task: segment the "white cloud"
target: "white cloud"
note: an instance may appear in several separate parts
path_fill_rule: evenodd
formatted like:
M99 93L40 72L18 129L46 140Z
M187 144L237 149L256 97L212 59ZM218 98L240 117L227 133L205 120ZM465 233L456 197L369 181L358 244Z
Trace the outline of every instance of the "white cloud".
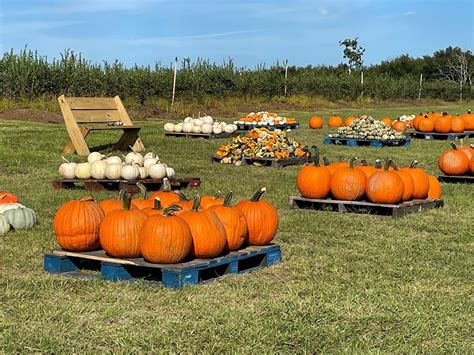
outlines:
M409 11L407 12L406 13L405 11L404 16L415 16L416 14L416 12L414 11Z

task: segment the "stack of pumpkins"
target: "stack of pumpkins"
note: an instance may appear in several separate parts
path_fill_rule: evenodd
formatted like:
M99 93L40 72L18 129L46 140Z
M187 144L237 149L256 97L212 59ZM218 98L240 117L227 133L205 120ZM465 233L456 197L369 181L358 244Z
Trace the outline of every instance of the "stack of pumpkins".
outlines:
M452 176L474 175L474 145L468 146L464 146L462 139L460 147L451 141L451 149L442 152L438 159L438 164L439 168L445 175Z
M387 160L383 167L380 161L376 162L375 166L369 166L365 160L361 165L355 166L357 158L353 158L348 162L339 162L331 164L324 157L325 165L320 167L319 160L319 152L317 147L313 147L314 151L312 162L301 169L297 177L297 186L300 193L303 197L314 199L323 199L331 197L338 200L355 201L366 199L373 203L384 204L396 204L414 199L441 199L441 184L435 177L428 174L422 169L417 166L417 161L413 161L409 167L399 169L392 160Z
M420 132L427 133L462 133L466 131L474 131L474 115L469 110L467 113L459 115L450 115L446 113L433 112L419 115L411 122L412 128Z
M131 194L123 191L120 200L108 200L109 204L120 205L114 209L103 208L104 201L99 204L90 197L69 201L58 209L54 221L54 225L57 241L64 250L75 251L85 251L103 248L108 255L119 258L135 258L142 257L150 263L178 263L187 258L211 258L241 248L244 244L255 245L266 245L272 241L277 231L279 218L276 209L268 202L260 199L266 190L263 186L250 200L244 200L235 205L231 205L232 191L223 200L218 195L210 196L197 196L192 200L188 200L178 193L169 191L159 191L154 193L147 199L132 199Z
M200 117L196 118L190 117L186 117L183 121L176 124L169 122L164 125L165 132L190 133L218 134L227 133L232 133L237 130L237 126L234 124L228 124L224 122L215 121L211 116L207 115Z
M66 163L61 164L59 168L59 173L62 178L67 179L106 179L113 180L122 179L129 180L144 179L149 177L153 179L161 179L165 177L171 177L175 175L174 169L161 162L159 156L152 152L143 155L133 151L124 156L124 162L120 156L106 156L98 152L93 152L88 155L87 162L79 163L70 162L62 156Z
M35 225L37 221L35 212L31 209L24 206L25 205L20 204L17 196L8 192L0 192L0 235L5 234L13 228L14 230L31 229Z
M337 133L328 134L328 137L333 138L355 139L380 140L388 140L405 139L406 137L402 132L392 129L392 120L389 118L384 118L380 120L377 120L369 116L364 115L359 118L349 117L346 120L345 126L338 128ZM400 122L400 124L406 127L404 123Z

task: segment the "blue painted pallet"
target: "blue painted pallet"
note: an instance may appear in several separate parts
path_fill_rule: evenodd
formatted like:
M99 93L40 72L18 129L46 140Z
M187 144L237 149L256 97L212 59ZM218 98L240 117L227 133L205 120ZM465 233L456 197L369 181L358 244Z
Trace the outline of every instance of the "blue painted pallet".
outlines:
M412 131L408 133L414 138L424 139L429 140L453 140L465 138L474 137L474 131L466 131L462 133L437 133L433 132L431 133L427 133L416 131Z
M329 137L325 137L322 144L327 144L344 145L353 147L360 146L383 147L398 147L396 146L403 147L407 147L411 146L411 139L407 138L408 139L392 140L378 140L358 139L336 138Z
M237 124L238 130L241 131L249 131L255 128L265 128L271 131L279 129L280 130L295 129L299 129L299 127L300 127L298 123L294 124L280 125L275 126L265 125Z
M281 261L281 251L279 246L271 244L264 246L250 246L240 250L231 252L226 255L210 259L196 259L176 264L155 264L147 262L142 258L120 259L108 256L104 250L85 252L70 252L62 250L54 250L50 253L46 253L44 257L44 270L50 273L59 274L76 278L98 278L98 274L90 274L86 270L100 271L100 275L103 279L111 281L121 281L141 279L160 282L166 287L179 288L185 285L196 284L213 280L226 274L238 274L247 272L267 266L273 265Z

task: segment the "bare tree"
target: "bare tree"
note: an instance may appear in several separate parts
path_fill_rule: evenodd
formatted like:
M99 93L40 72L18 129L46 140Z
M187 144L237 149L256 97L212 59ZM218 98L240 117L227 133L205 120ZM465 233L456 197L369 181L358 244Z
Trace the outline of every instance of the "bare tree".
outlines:
M463 88L467 83L472 87L472 74L473 76L472 66L470 62L471 58L469 51L457 50L459 51L453 51L450 57L448 58L447 63L444 67L440 68L440 76L444 79L451 82L459 83L459 96L461 102L463 99Z

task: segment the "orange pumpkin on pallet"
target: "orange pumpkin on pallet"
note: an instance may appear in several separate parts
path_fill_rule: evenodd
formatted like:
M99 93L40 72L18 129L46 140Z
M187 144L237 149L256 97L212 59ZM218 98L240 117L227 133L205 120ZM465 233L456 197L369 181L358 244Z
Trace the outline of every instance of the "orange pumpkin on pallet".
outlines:
M437 178L431 175L428 175L430 188L429 186L428 197L430 199L441 199L442 195L442 188L440 183Z
M123 189L119 191L118 198L116 199L109 199L103 200L99 202L99 206L101 207L104 212L105 216L106 215L115 210L122 209L123 207L123 202L122 202L124 195L127 191Z
M133 209L137 209L142 210L146 208L153 208L154 204L154 200L149 200L148 195L146 188L143 184L139 183L137 183L137 187L139 188L141 198L132 199L131 204L131 208Z
M311 116L309 120L309 127L312 129L319 129L323 127L323 121L321 117L317 116Z
M327 197L330 191L331 179L331 172L327 166L320 166L319 149L315 146L313 146L313 154L311 158L311 162L305 165L299 172L297 178L297 187L302 197L318 199Z
M341 117L339 116L330 116L328 120L328 126L331 127L341 127L343 125L343 121Z
M390 171L388 167L394 163L390 160L387 160L383 170L379 170L370 177L367 182L366 194L369 200L374 203L387 204L397 204L403 200L404 188L404 184L402 179L396 171Z
M392 125L392 129L399 132L405 132L407 128L406 123L401 121L395 121Z
M465 122L463 118L459 116L454 116L451 121L451 132L456 133L461 133L465 131Z
M403 170L399 170L397 166L392 162L391 166L392 165L395 171L403 181L404 189L402 200L403 201L408 201L412 199L414 190L414 181L412 177L408 172Z
M355 201L361 199L365 192L367 180L365 173L360 170L354 169L354 163L357 158L352 158L349 163L349 167L341 167L336 170L331 179L331 192L334 198L340 200Z
M366 176L368 178L374 173L376 172L376 168L374 166L368 165L367 161L364 159L360 161L360 165L354 167L354 169L361 170Z
M433 132L434 129L435 119L432 117L425 116L424 118L419 121L417 130L418 129L421 132L426 132L424 133Z
M386 117L381 119L379 120L388 126L391 127L392 125L392 120L390 118Z
M410 166L405 168L401 168L400 170L408 172L411 176L414 182L413 199L426 199L428 194L429 188L429 183L428 174L422 169L418 167L418 161L415 160L411 162Z
M465 130L468 131L474 131L474 114L469 111L468 112L462 115L462 117L465 123Z
M438 160L438 164L439 168L444 174L457 176L466 174L469 170L470 162L466 154L458 149L454 142L450 142L452 149L445 151L439 156Z
M438 133L449 133L451 130L452 117L448 115L444 115L446 116L441 116L436 119L434 123L434 131Z
M218 205L222 205L224 202L224 200L218 198L222 195L221 191L219 191L213 195L205 195L201 197L201 204L200 208L202 209L206 209L212 206Z

